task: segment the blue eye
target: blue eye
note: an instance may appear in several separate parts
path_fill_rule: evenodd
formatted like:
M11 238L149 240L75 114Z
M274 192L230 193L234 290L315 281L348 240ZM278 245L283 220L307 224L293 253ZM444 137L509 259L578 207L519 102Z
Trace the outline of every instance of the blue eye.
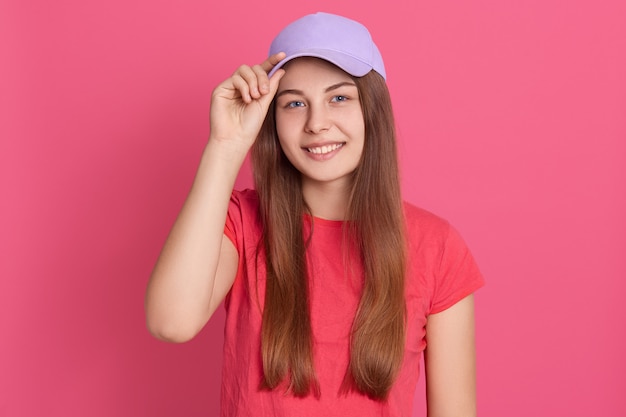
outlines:
M331 101L336 102L340 102L347 101L348 99L348 97L340 95L336 96L334 96Z
M300 101L294 101L287 103L286 107L291 108L301 107L304 106L304 103Z

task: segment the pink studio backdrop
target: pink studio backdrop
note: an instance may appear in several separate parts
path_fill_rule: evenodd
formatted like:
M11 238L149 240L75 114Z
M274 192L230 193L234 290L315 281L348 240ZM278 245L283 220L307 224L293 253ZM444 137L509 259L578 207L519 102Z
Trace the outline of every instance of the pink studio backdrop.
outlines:
M145 330L142 303L146 282L167 233L185 197L209 132L208 115L211 88L241 64L261 61L272 38L284 24L305 13L323 10L351 16L368 25L385 57L401 143L405 198L449 219L465 235L489 283L477 294L478 398L480 416L626 416L626 215L626 3L622 1L556 0L391 1L366 4L358 1L278 2L147 1L4 0L0 8L0 416L213 416L218 412L223 310L192 343L172 346L152 339ZM416 416L424 416L423 382L416 395ZM240 175L239 187L251 185L248 168Z

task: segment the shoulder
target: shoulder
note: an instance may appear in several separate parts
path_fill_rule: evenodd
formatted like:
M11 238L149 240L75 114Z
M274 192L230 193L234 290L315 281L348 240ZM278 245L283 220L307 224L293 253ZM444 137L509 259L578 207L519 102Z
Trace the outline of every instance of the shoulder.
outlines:
M230 200L228 211L230 216L240 217L245 222L258 217L260 205L259 198L256 190L250 189L246 189L242 190L233 190Z
M248 237L258 234L261 227L260 224L259 199L256 191L251 189L233 190L229 203L225 230L227 235L234 241L238 240L237 237L241 238Z
M425 239L434 239L438 237L444 241L450 232L451 226L447 220L429 211L414 205L404 200L403 205L404 214L408 238L412 240L416 238Z
M455 253L464 254L468 252L466 244L462 237L455 227L447 220L427 210L418 207L408 202L404 202L406 236L409 250L413 252L418 251L423 254L439 258L445 254L450 255Z
M254 208L258 209L259 205L259 200L258 193L253 189L246 189L242 190L233 190L231 197L231 202L239 206L250 208Z

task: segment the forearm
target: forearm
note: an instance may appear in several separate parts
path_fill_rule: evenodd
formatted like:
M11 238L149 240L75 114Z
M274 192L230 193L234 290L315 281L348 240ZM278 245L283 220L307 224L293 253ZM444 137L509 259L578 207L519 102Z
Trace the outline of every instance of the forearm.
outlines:
M216 273L219 261L226 217L230 196L239 170L245 157L246 149L237 148L234 144L216 140L209 140L203 155L191 190L168 237L152 274L146 294L145 308L148 328L158 338L178 342L188 340L198 332L210 317L221 300L215 299Z

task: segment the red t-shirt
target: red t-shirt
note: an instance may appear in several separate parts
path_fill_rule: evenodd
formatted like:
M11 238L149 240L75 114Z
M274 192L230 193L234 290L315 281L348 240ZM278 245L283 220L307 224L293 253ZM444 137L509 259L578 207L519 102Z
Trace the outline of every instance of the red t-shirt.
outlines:
M261 343L260 333L265 290L265 265L257 260L257 251L261 235L261 225L258 215L259 201L255 190L233 191L224 232L235 246L239 254L239 266L237 276L225 301L226 315L221 402L221 417L270 416L274 417L319 416L332 417L411 416L413 397L419 374L420 357L426 346L425 329L427 315L445 310L483 285L483 279L473 258L459 234L445 220L405 202L404 207L408 234L408 271L406 283L407 321L406 345L403 365L386 401L378 402L356 392L347 394L340 391L349 361L349 335L362 287L362 268L358 261L344 266L359 257L345 257L342 248L342 222L304 216L303 221L305 237L309 234L313 222L314 230L307 252L308 273L311 281L310 305L316 375L320 385L321 395L298 398L280 389L269 391L259 389L262 378Z

